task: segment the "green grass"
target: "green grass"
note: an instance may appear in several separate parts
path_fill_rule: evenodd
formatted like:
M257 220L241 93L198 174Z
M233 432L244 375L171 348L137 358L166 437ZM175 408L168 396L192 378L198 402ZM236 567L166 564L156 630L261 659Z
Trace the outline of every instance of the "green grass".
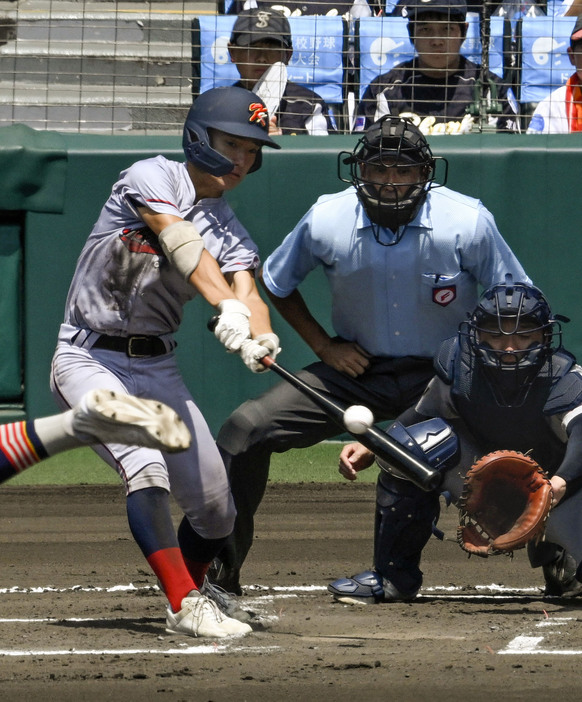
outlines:
M91 449L84 447L60 454L30 468L10 481L9 485L60 485L83 484L120 484L120 479L116 473L95 454ZM306 449L294 449L282 454L274 454L271 462L270 481L291 483L312 482L340 482L344 480L338 473L338 459L342 444L338 443L321 443ZM375 482L377 469L372 467L359 475L358 482Z

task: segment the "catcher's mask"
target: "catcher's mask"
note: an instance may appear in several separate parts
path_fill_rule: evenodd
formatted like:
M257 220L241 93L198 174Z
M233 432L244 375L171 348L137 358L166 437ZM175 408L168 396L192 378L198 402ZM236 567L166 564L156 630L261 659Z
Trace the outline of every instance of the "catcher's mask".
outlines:
M370 220L380 227L387 227L395 234L394 238L382 242L379 227L374 227L374 235L380 244L388 246L398 243L404 232L399 229L412 221L420 209L430 189L446 183L446 166L443 184L434 185L436 156L434 157L424 135L412 122L407 119L386 115L369 127L357 143L352 153L342 151L338 157L338 176L342 181L353 185ZM343 175L342 163L350 166L349 177ZM447 165L446 159L437 159L442 161Z
M268 112L263 101L256 94L241 87L231 86L211 89L201 94L190 108L184 125L182 146L187 160L202 170L215 176L221 176L230 173L234 167L234 163L212 147L210 129L216 129L234 136L251 139L262 145L278 149L282 148L268 136L269 123ZM262 155L259 149L249 173L259 169L262 162Z
M568 322L568 318L553 314L542 291L532 285L512 281L512 275L507 275L505 283L493 286L484 292L469 321L461 324L459 334L467 337L472 355L485 370L485 375L500 406L522 406L533 382L546 362L551 362L551 357L562 345L562 332L560 322ZM502 341L498 344L492 342L498 338Z

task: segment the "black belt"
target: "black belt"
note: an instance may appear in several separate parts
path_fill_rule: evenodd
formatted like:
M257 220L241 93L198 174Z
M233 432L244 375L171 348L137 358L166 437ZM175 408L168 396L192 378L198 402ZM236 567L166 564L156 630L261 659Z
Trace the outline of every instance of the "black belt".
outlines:
M137 358L162 355L168 352L166 346L160 337L154 336L138 335L127 337L100 335L92 347L122 352L124 352L127 356Z

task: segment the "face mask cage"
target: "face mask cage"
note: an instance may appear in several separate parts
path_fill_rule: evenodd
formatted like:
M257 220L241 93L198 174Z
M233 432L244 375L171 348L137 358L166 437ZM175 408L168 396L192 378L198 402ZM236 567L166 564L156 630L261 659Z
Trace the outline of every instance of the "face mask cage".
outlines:
M553 318L549 306L539 290L518 284L510 287L500 286L482 300L470 320L460 325L459 336L465 338L471 353L473 368L477 363L482 369L499 406L514 407L523 405L534 381L547 363L545 371L551 378L551 363L553 353L562 346L562 331L560 322L567 318ZM515 337L508 352L506 343L492 344L492 338L504 339ZM527 344L515 341L520 338L533 337L531 343Z
M412 221L420 209L430 189L440 187L446 183L448 164L445 159L435 158L423 138L414 132L407 134L406 121L404 125L397 123L401 130L386 127L381 134L388 131L389 136L380 136L380 127L376 130L379 134L364 135L358 142L353 152L342 152L338 158L338 176L342 182L348 183L354 186L369 218L375 225L374 234L378 243L387 246L393 245L399 241L404 233L401 228ZM385 168L389 176L390 172L402 174L402 169L415 168L420 174L410 179L383 177L374 178L374 174L363 177L362 166ZM435 184L435 163L440 160L446 165L442 184ZM393 234L381 232L379 228L389 228ZM349 165L349 174L345 173L344 165ZM402 179L408 186L407 190L403 187Z

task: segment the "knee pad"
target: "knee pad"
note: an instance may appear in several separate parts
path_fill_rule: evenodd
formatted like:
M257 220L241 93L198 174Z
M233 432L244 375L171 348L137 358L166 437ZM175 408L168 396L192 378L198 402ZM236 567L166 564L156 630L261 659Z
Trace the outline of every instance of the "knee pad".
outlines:
M388 429L386 433L406 450L435 469L443 471L455 464L458 453L458 437L449 424L440 418L433 418L406 427L400 422L396 421ZM377 457L376 462L382 470L400 479L408 480L407 476L395 465Z

